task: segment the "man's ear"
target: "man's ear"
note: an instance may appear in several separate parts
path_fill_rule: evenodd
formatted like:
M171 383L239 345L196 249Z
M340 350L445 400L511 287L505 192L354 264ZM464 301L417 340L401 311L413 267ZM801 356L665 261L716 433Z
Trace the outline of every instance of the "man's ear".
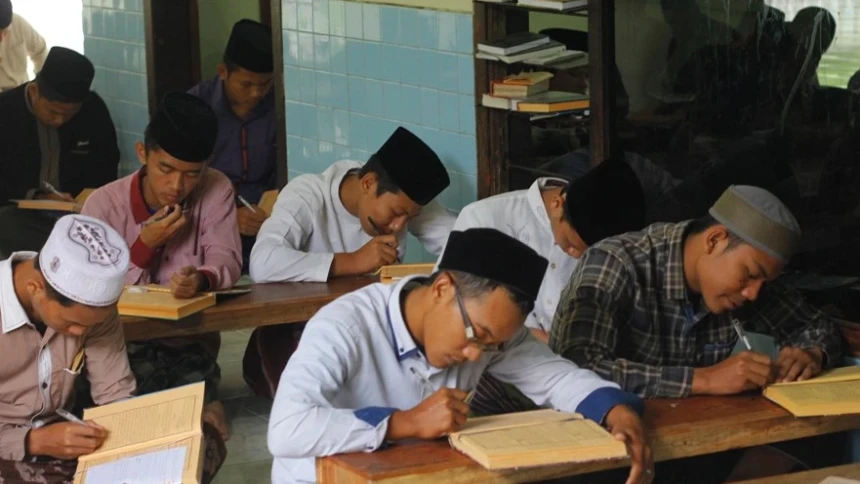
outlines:
M376 173L370 172L361 178L360 182L361 190L362 194L376 193L377 181L378 183L378 177Z
M141 141L137 141L135 145L136 153L139 161L142 165L146 165L147 163L146 150L145 145Z
M225 80L229 77L229 71L226 64L222 62L217 65L217 68L218 74L222 81Z
M706 254L710 255L716 252L716 250L728 237L727 229L721 225L716 225L708 229L705 239L706 247Z
M435 280L431 287L431 292L435 302L440 302L444 301L450 297L450 293L454 290L453 282L449 273L446 272L439 275Z

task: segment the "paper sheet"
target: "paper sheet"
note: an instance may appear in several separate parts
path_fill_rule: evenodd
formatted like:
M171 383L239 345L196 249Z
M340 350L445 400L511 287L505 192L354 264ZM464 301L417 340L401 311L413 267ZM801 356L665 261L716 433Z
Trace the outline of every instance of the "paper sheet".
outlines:
M527 452L542 450L552 450L560 447L581 446L599 446L605 444L612 439L604 432L592 427L585 421L577 421L557 422L533 426L521 427L475 434L469 436L474 444L489 454L504 453Z
M186 447L179 447L128 457L92 467L87 472L86 484L181 484L182 480L186 453Z
M839 477L832 476L823 480L818 484L860 484L860 481L856 480Z
M798 405L815 405L827 403L832 404L842 404L856 406L860 399L860 382L856 381L837 382L821 383L817 385L800 385L781 388L786 398Z

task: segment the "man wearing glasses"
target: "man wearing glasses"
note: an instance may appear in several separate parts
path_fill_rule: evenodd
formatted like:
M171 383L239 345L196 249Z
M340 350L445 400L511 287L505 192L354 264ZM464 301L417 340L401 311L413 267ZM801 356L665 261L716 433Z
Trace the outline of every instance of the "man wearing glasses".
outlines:
M534 305L548 262L528 246L494 229L481 228L452 232L436 273L428 277L409 277L392 286L376 284L346 295L319 311L308 323L300 343L282 375L270 418L268 445L274 459L272 480L277 483L316 482L314 458L338 453L377 450L384 442L406 439L435 439L463 428L469 411L469 396L485 370L503 382L512 384L540 405L580 414L604 425L627 445L633 462L628 484L651 482L653 464L637 412L642 410L641 400L551 352L547 346L532 338L523 323Z

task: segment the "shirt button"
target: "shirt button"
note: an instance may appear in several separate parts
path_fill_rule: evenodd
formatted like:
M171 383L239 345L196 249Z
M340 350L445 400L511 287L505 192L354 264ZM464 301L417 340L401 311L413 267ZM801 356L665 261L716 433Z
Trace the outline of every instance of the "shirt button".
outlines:
M550 269L554 269L556 268L556 264L554 263L552 263L550 267L552 268Z
M43 389L47 389L48 384L46 383L48 382L43 382L41 386L42 386Z

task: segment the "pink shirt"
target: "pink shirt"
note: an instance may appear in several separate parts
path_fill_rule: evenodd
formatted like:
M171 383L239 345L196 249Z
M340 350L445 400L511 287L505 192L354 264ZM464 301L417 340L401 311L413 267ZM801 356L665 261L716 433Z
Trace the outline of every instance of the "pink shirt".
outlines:
M242 259L241 243L237 223L233 188L228 178L217 170L209 168L204 171L198 184L188 201L188 222L185 227L163 246L153 251L139 240L143 222L151 217L141 190L142 175L146 172L143 168L135 173L104 186L90 195L84 205L82 213L105 221L121 234L130 248L131 263L126 280L130 284L155 284L169 285L170 277L185 266L193 266L206 275L212 290L229 288L240 278Z
M83 337L65 336L48 327L43 337L30 321L15 292L12 263L33 258L37 254L32 252L18 252L0 263L0 322L2 329L0 336L0 352L3 356L3 363L0 367L0 459L19 461L25 458L25 438L31 428L37 428L60 419L54 412L60 408L67 408L74 391L74 381L83 371L90 383L93 400L98 406L133 396L136 389L135 379L130 370L120 319L116 316L87 330ZM81 349L84 355L84 368L74 368L72 364Z

